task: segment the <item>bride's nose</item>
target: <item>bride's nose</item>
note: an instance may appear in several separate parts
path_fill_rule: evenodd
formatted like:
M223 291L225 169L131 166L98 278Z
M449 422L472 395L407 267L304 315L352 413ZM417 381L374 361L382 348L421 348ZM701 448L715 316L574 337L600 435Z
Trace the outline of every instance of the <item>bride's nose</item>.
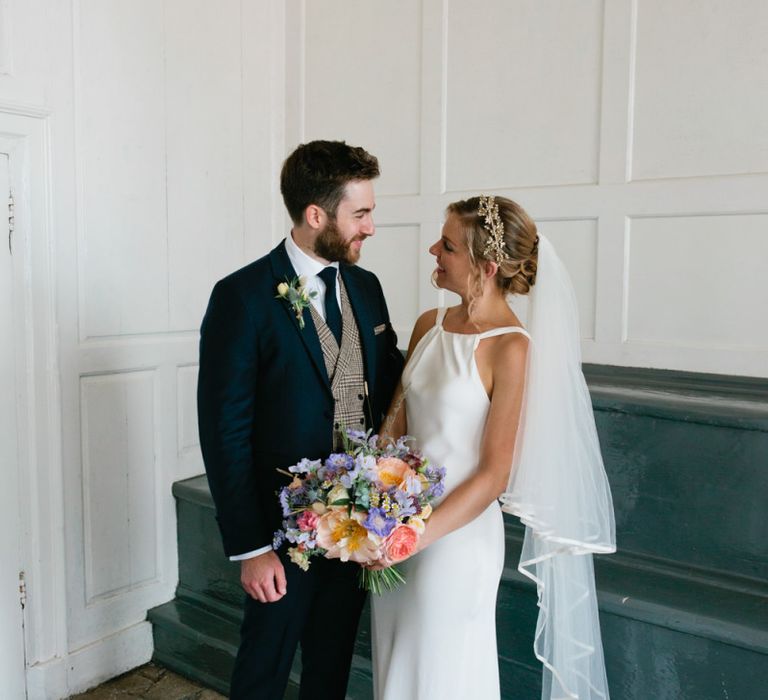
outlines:
M431 254L437 256L437 255L439 251L439 241L431 245L428 251Z

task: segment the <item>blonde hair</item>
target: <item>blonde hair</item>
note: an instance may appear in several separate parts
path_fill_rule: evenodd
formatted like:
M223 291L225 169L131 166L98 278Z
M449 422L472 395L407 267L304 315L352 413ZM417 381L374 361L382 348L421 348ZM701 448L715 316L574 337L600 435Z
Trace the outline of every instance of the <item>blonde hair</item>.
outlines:
M535 283L538 257L538 238L536 225L524 209L508 198L496 196L495 200L504 229L503 259L498 265L496 284L504 294L527 294ZM477 298L481 296L483 291L483 280L482 263L486 261L497 262L495 258L485 253L491 233L485 226L484 217L479 214L480 197L474 197L449 204L445 211L449 215L455 215L459 221L464 234L473 270L469 286L469 306L470 316Z

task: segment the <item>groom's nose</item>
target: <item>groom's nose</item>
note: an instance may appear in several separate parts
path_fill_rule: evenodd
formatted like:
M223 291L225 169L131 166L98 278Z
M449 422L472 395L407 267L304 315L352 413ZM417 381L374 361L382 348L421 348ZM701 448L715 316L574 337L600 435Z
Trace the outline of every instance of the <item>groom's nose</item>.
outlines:
M365 235L372 236L375 232L375 226L373 218L370 214L364 217L360 227L360 232Z

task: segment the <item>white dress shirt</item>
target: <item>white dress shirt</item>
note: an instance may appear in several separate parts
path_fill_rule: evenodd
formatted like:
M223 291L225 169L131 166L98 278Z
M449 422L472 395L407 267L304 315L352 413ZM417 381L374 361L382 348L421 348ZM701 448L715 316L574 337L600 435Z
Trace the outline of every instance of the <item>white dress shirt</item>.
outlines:
M316 297L311 299L311 303L320 316L325 320L325 297L326 287L325 282L317 275L327 266L311 257L301 250L295 242L291 233L285 240L285 247L290 261L297 275L306 279L306 288L308 292L317 291ZM252 558L272 550L271 544L243 554L229 556L230 561L239 561ZM341 300L338 282L336 288L337 303L341 309ZM338 270L338 261L329 264Z
M286 251L290 261L297 275L306 279L306 288L308 292L316 291L317 295L310 302L325 321L325 297L326 287L325 283L318 275L327 266L335 267L338 275L339 262L335 262L325 265L306 254L295 242L291 234L285 240ZM336 288L336 299L340 309L341 301L338 282Z

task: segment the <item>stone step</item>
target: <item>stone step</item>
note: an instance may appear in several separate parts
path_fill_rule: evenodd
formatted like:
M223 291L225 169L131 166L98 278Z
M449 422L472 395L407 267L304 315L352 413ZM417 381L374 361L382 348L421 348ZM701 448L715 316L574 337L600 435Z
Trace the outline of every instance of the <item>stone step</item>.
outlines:
M148 618L153 624L155 648L153 658L155 662L184 676L198 681L226 695L229 689L229 682L239 641L239 622L232 614L234 610L223 613L221 609L209 609L198 603L177 598L150 611ZM371 671L369 647L359 641L354 658L347 694L349 700L372 698ZM301 668L301 655L299 650L294 661L284 700L295 700L298 696L298 686ZM369 640L369 626L364 624L360 628L367 627ZM364 619L370 618L366 609Z
M758 581L754 586L740 578L725 589L709 576L688 569L688 575L646 558L615 555L599 558L596 565L606 661L612 689L623 688L622 698L664 697L670 681L667 673L658 673L656 664L674 664L675 682L683 687L698 688L696 700L722 697L723 682L731 697L748 699L755 682L768 684L768 609ZM157 662L225 693L237 647L242 597L237 565L224 560L204 476L175 484L181 532L186 534L179 542L182 578L175 600L150 612L154 627ZM507 561L513 565L505 569L497 603L500 668L504 697L520 700L539 698L541 685L541 668L531 649L537 614L535 587L514 568L521 547L522 529L507 518ZM367 605L361 620L348 696L357 700L371 699L370 623ZM295 694L300 670L300 657L298 653L289 692Z
M176 599L150 611L148 619L152 622L155 646L154 661L187 677L195 679L224 694L228 694L229 679L239 642L238 625L236 620L224 617L201 606L180 599Z
M590 380L599 433L614 496L619 553L596 559L596 576L607 671L613 698L628 700L671 698L678 700L759 700L768 686L768 552L763 504L768 483L768 407L763 386L728 381L654 374L653 381L638 369L617 383L613 370L599 371ZM180 581L175 600L149 613L155 628L156 660L225 693L235 653L243 594L239 582L239 566L224 560L205 476L174 484L178 516ZM523 530L513 518L506 519L507 562L496 606L502 697L517 700L539 700L541 688L541 666L531 650L537 615L535 588L516 570ZM370 624L366 607L358 637L348 695L355 700L371 699ZM297 656L287 697L295 697L301 658ZM678 381L679 392L669 388Z

